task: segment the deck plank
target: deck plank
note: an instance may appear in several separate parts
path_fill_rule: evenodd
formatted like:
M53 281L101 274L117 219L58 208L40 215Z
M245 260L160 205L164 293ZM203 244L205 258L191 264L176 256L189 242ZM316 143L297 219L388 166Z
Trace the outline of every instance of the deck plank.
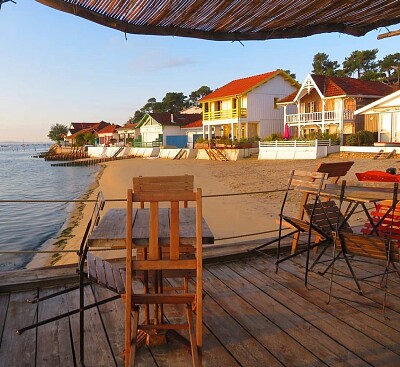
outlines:
M71 343L69 321L67 316L61 319L38 327L37 332L37 366L61 367L74 366L74 362ZM57 316L68 311L67 296L63 294L38 303L38 321ZM49 289L47 288L40 290L39 295L41 297L49 295L64 289L62 286Z
M232 289L249 302L282 330L304 346L321 360L329 365L342 366L367 366L368 364L356 355L352 353L341 344L349 337L349 330L344 323L332 317L323 316L321 310L286 288L268 279L261 273L242 263L232 263L218 269L218 278L222 280ZM325 332L334 330L338 340L333 339L330 335ZM273 312L269 312L270 308Z
M84 318L84 338L85 344L84 348L85 354L85 366L112 366L117 365L115 361L99 316L100 315L96 307L85 311ZM80 366L79 335L79 313L70 317L71 328L73 340L73 346L76 357L76 361ZM79 308L79 290L68 293L68 301L69 309L72 310ZM85 305L91 304L95 301L93 295L91 286L86 286L84 289Z
M362 306L359 295L353 291L343 290L341 294L345 297L353 297L358 303L349 303L337 298L333 298L330 304L326 305L327 296L326 294L329 284L328 280L316 274L309 273L309 286L307 290L303 285L301 288L301 283L293 290L325 310L326 311L337 316L354 328L354 335L348 342L348 346L351 350L369 363L375 366L382 366L387 364L388 360L400 365L397 342L394 335L390 330L390 327L386 328L382 315L378 309L365 306L371 313L375 312L375 317L381 317L381 321L372 318L362 310L358 310ZM278 275L282 277L286 277L293 271L292 275L297 274L302 281L301 272L301 268L294 267L290 262L284 262L281 267L287 271L281 272L279 270ZM317 283L325 289L323 296L320 292L320 289L314 288ZM381 332L382 328L390 334L388 336ZM273 276L273 270L268 276ZM290 284L296 284L291 279ZM265 270L265 265L261 269Z
M36 333L35 329L28 330L21 335L16 335L16 330L24 326L28 323L36 321L36 305L31 305L26 302L27 299L35 297L37 293L35 290L29 291L14 293L10 294L9 307L8 305L7 317L5 321L4 331L0 351L0 360L3 367L28 366L35 366L36 344Z
M238 323L237 330L242 328L249 334L247 337L260 343L268 354L271 354L285 365L300 366L321 366L321 361L317 358L299 343L286 334L281 332L281 330L261 313L250 305L241 297L233 292L221 281L208 271L204 271L204 288L211 298L215 300L225 311L229 313L230 317ZM262 356L256 363L265 363L266 356ZM248 357L248 351L253 348L245 348ZM298 357L300 354L302 357L300 362ZM235 327L230 332L235 333ZM208 313L204 310L204 316ZM223 340L225 346L227 341ZM283 344L286 347L282 348Z
M8 308L10 295L8 294L0 294L0 346L1 344L1 336L5 334L3 332L4 330L5 322L7 314L7 310Z

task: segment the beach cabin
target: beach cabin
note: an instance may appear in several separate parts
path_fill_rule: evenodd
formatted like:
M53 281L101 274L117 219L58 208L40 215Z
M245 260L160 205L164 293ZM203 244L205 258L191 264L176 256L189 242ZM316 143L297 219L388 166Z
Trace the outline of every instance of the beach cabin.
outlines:
M277 70L262 74L234 80L212 92L198 101L202 104L203 118L203 138L228 138L234 140L239 140L242 138L249 138L264 137L274 133L283 133L283 112L277 104L278 100L291 93L297 90L300 86L295 80L282 70Z
M86 138L90 136L94 139L98 140L98 132L105 128L105 127L111 125L105 121L101 121L97 123L87 123L86 127L83 123L73 123L73 129L70 129L67 135L64 139L70 145L82 145L87 143Z
M159 145L166 146L174 146L178 148L182 148L187 146L188 138L186 130L182 129L184 126L196 121L201 120L201 114L175 114L164 112L160 113L147 113L142 119L137 126L140 131L141 139L143 146L155 146Z
M366 120L371 120L378 121L378 142L387 143L400 143L400 90L397 91L388 95L369 104L364 107L359 109L354 112L355 115L364 115Z
M371 81L351 78L309 74L306 78L299 90L287 96L279 101L278 105L283 106L284 116L284 124L281 128L287 124L290 128L290 132L292 136L307 137L319 132L326 133L353 134L358 131L362 130L377 131L377 120L373 119L364 119L364 116L354 114L354 111L380 98L389 94L393 91L392 87L381 82Z
M194 144L195 144L198 137L202 137L203 135L203 125L202 120L201 118L197 120L182 127L182 130L185 131L187 138L187 147L190 148L194 148Z
M112 124L106 126L102 129L97 132L98 140L98 145L101 146L108 146L115 145L118 141L118 137L119 139L117 128L121 126L118 125Z
M118 134L118 140L122 145L126 146L128 142L129 141L133 141L136 137L138 135L136 132L136 128L138 124L136 123L132 124L128 123L124 125L116 128L116 130Z

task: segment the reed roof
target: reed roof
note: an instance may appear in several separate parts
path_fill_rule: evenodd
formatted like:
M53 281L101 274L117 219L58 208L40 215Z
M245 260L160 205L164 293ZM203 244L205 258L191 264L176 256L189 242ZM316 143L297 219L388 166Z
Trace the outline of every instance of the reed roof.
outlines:
M356 36L361 36L376 28L400 23L400 1L384 0L36 0L41 3L54 8L127 33L155 35L165 35L225 41L259 40L302 37L321 33L338 32Z

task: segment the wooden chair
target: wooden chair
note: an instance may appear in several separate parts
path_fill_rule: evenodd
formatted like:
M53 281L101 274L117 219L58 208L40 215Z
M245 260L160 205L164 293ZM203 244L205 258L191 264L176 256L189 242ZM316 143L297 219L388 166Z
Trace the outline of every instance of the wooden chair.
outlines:
M322 162L318 164L314 171L315 172L327 173L327 178L331 184L338 184L340 178L345 176L353 165L355 163L352 161L345 161L341 162ZM298 218L301 220L303 219L305 214L304 207L308 200L308 195L309 194L305 193L300 206ZM293 238L291 254L295 253L298 244L299 238L299 233L296 233ZM316 235L316 243L322 239Z
M307 285L308 274L310 249L314 246L311 243L312 235L322 234L322 233L317 226L313 225L313 219L318 203L321 205L320 196L319 196L324 184L327 174L323 173L292 170L289 179L286 192L282 204L279 216L279 226L277 252L276 267L277 272L280 263L300 254L305 252L307 253L306 260L305 285ZM309 220L296 218L286 214L286 206L289 193L293 189L313 193L313 195L308 195L307 200L312 196L311 205L312 205ZM281 242L283 238L296 233L303 233L307 233L307 245L306 249L291 254L283 258L280 257ZM288 225L294 228L294 232L282 236L283 227L287 226Z
M23 332L77 313L80 315L80 362L84 365L84 312L89 309L120 298L125 292L125 271L117 265L102 259L89 252L88 241L88 236L98 224L100 219L100 214L104 207L105 201L101 190L97 196L92 213L91 217L86 227L80 246L78 253L79 258L78 263L77 272L79 276L79 285L67 288L65 290L43 297L27 301L30 303L37 303L74 290L79 289L79 298L80 308L49 319L44 320L17 330L18 335L23 333ZM84 287L92 283L96 283L116 293L115 295L100 301L85 306L84 295Z
M163 192L169 191L178 193L183 192L193 192L194 186L194 175L182 175L180 176L145 176L133 177L132 181L133 185L133 192L136 193ZM186 271L185 272L173 271L164 271L165 277L170 277L183 279L183 285L181 286L169 287L177 290L182 289L188 291L189 278L196 275L195 273ZM142 281L145 289L148 289L149 280L147 272L137 272L136 277ZM147 259L147 248L139 248L137 251L137 259ZM145 305L145 318L146 322L149 322L149 306ZM188 202L184 200L183 205L184 209L188 207ZM145 208L145 202L140 202L140 208ZM188 251L193 253L193 248L188 248ZM169 251L164 246L164 250Z
M193 366L201 366L202 334L202 197L201 188L191 192L184 187L170 185L169 190L163 190L161 184L158 191L154 191L154 185L148 181L148 178L134 178L134 189L140 186L139 190L128 190L127 207L126 262L126 284L132 284L132 278L136 272L142 271L150 275L154 281L153 287L144 287L142 294L133 293L131 286L127 286L126 293L125 364L134 363L136 355L138 330L144 330L148 332L155 331L185 329L189 331L192 358ZM133 218L132 213L134 203L149 203L148 215L149 227L149 241L148 248L143 258L139 259L132 258L132 250L135 245L132 241ZM195 233L195 257L188 257L181 240L179 228L180 220L180 212L179 203L194 202L196 215L193 219L193 226ZM196 281L195 292L189 292L187 288L180 291L164 289L163 284L166 271L196 271ZM180 304L185 305L187 322L183 324L169 324L164 322L162 308L163 304ZM153 305L155 311L153 323L139 324L139 305ZM167 225L170 229L170 239L167 247L168 251L162 248L158 238L159 230ZM164 223L159 213L161 202L169 208L169 223ZM133 334L131 322L131 309L134 313ZM194 323L193 309L196 309L196 323ZM165 184L169 185L167 178Z

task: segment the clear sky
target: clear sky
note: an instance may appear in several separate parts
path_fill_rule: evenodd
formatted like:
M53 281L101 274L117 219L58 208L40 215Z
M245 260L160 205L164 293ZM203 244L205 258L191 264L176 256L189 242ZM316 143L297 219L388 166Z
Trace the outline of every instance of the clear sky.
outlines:
M288 69L295 73L298 81L302 83L307 74L311 72L313 56L319 52L324 52L341 64L354 50L379 49L378 58L400 51L400 36L377 41L377 35L387 31L384 27L359 38L336 33L297 39L239 42L222 42L173 37L133 35L128 34L126 39L123 33L53 9L31 0L17 0L17 5L10 2L3 4L0 13L0 141L46 141L50 126L56 123L67 125L71 122L97 122L101 120L119 124L123 124L152 97L160 101L167 92L182 92L187 96L204 84L213 90L233 80L278 69ZM390 26L391 31L400 27Z

